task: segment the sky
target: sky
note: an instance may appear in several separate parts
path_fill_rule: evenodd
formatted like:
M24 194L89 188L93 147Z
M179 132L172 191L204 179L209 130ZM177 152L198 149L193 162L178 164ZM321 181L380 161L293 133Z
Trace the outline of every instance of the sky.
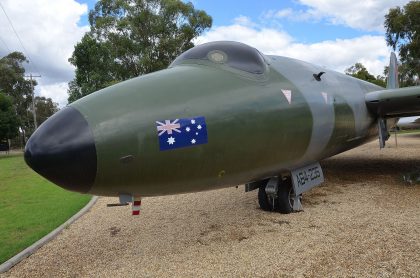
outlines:
M390 8L404 5L410 1L395 0L253 0L229 1L225 0L191 0L195 8L205 10L213 19L213 27L196 39L195 44L218 40L229 40L238 41L251 45L266 54L279 55L300 59L342 72L357 62L364 64L370 72L376 75L382 74L391 50L385 43L383 22L384 16ZM31 61L25 66L27 74L41 75L41 78L37 78L36 95L50 97L62 107L67 104L67 84L74 78L74 67L67 61L72 54L75 45L90 28L87 17L89 9L94 7L96 0L0 0L3 9L0 9L0 58L13 51L23 52ZM7 17L9 18L18 36L16 36Z

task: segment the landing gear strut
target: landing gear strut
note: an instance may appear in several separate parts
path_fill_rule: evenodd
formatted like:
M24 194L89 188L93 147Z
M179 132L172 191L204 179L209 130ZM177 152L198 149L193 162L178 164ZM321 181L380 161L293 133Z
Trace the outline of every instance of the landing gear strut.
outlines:
M258 195L258 199L260 208L266 211L274 211L286 214L290 213L294 211L298 211L302 210L301 201L301 195L297 196L295 195L290 177L273 177L259 187Z

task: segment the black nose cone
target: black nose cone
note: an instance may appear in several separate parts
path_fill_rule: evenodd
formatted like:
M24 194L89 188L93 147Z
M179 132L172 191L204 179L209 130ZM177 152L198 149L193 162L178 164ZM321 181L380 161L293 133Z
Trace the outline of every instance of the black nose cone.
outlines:
M97 164L96 150L93 135L86 120L80 112L74 108L70 107L66 107L58 112L46 121L35 131L26 144L24 157L27 164L35 171L47 179L64 188L70 190L85 193L90 190L94 182L96 174Z

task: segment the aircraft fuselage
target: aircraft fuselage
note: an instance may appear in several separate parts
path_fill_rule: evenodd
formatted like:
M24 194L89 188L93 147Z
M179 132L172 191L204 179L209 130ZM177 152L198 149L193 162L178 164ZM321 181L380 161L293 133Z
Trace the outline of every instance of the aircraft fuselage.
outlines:
M264 56L264 70L257 74L207 60L181 61L167 69L132 79L101 90L70 104L71 114L79 113L86 122L83 134L91 138L85 149L87 154L80 167L95 169L86 171L86 175L92 175L83 188L72 187L72 181L66 181L64 176L50 179L68 189L97 195L114 196L125 194L151 196L210 190L261 180L291 169L312 163L363 144L377 136L376 118L367 111L364 94L383 88L366 82L298 60L275 56ZM157 122L175 123L175 119L193 119L197 117L205 119L206 143L162 151L158 134L170 132L157 129ZM28 161L36 160L35 142L43 141L43 132L41 126L27 145ZM60 111L48 121L66 124L64 112ZM51 161L59 171L60 162L65 167L66 156ZM74 171L66 172L66 176L78 175L76 158ZM53 124L46 123L45 133L52 134ZM86 163L94 150L96 162ZM318 82L313 75L325 71ZM49 139L48 144L53 145L62 139ZM45 145L49 153L60 152ZM191 125L189 132L198 126ZM75 147L70 156L79 150Z

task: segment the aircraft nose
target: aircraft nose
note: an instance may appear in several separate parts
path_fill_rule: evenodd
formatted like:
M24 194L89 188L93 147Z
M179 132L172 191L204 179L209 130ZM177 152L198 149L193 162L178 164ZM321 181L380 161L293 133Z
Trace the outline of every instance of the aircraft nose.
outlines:
M55 114L46 121L35 131L26 144L24 156L26 163L35 171L47 179L64 188L70 190L85 193L90 190L94 182L96 175L97 165L96 148L92 132L87 122L81 113L76 109L72 107L66 107Z

